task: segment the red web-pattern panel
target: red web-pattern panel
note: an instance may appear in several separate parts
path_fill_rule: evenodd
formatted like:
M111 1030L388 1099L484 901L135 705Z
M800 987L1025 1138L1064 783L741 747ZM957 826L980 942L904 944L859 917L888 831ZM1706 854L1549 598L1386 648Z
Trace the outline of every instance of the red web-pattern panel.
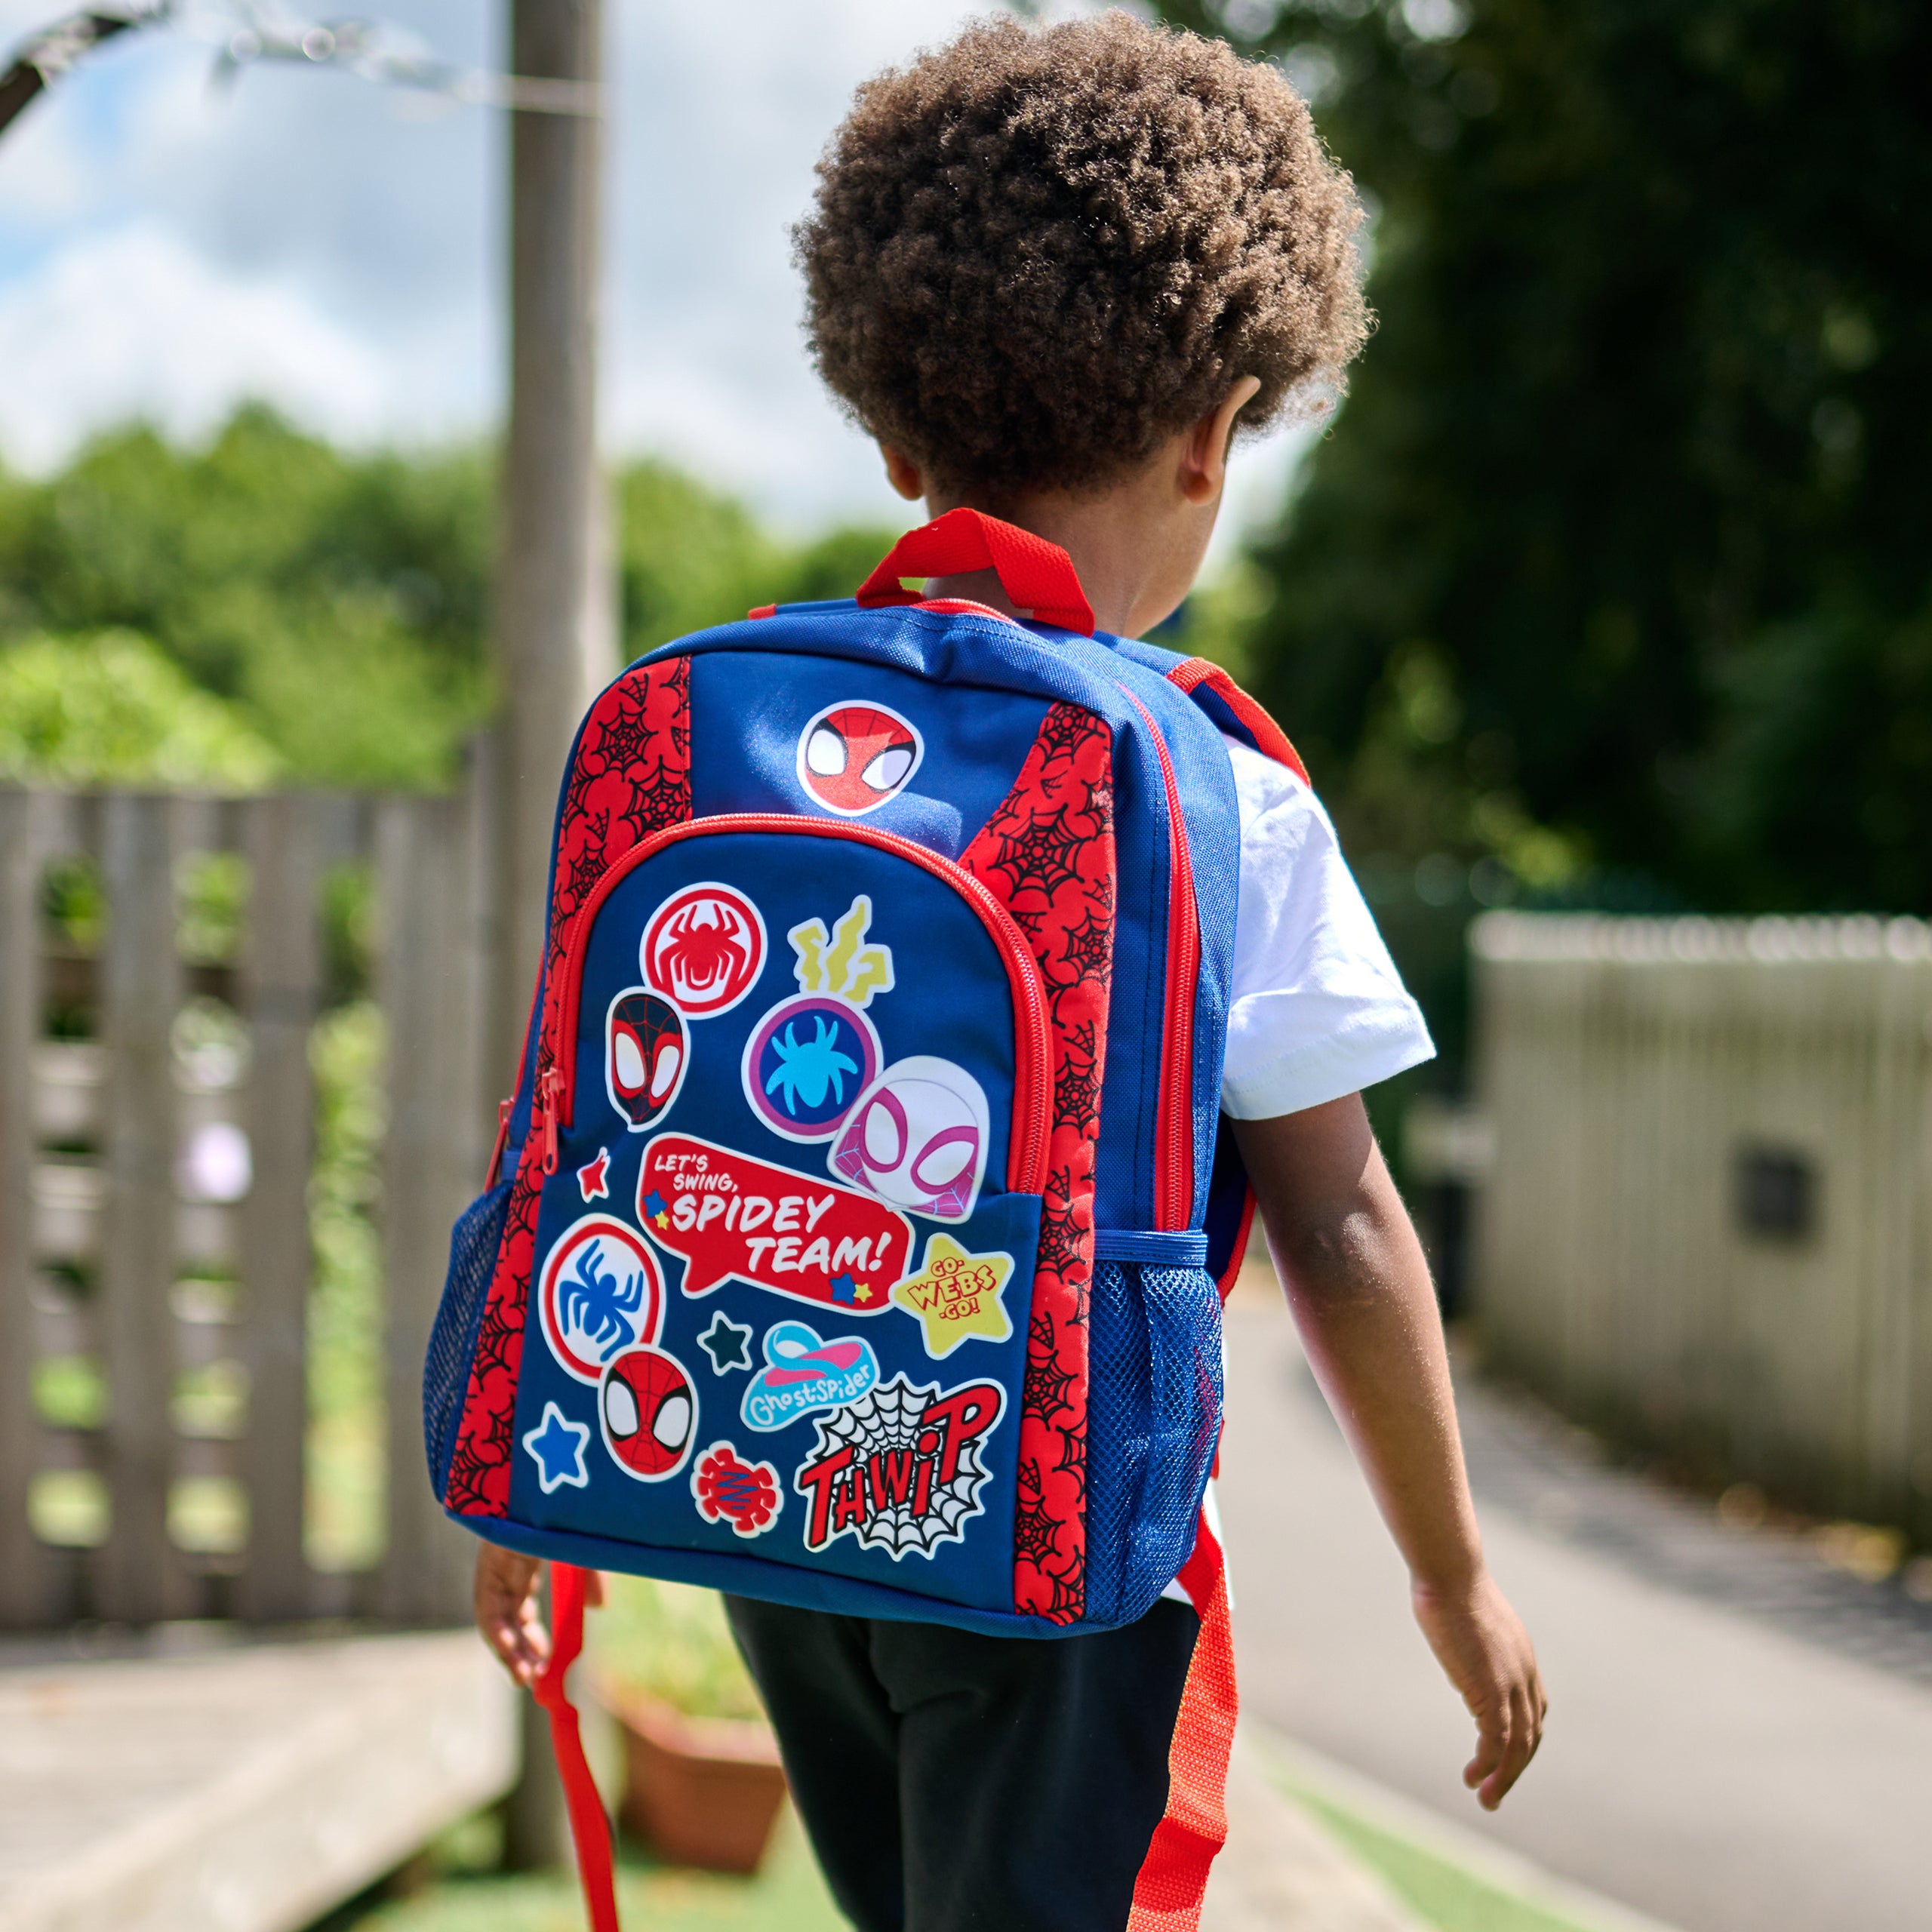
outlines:
M1049 709L1012 789L961 858L961 863L1004 902L1029 940L1046 984L1051 1010L1054 1083L1052 1126L1021 1409L1014 1580L1015 1610L1066 1623L1084 1611L1088 1353L1088 1316L1093 1263L1094 1169L1110 984L1115 892L1110 729L1100 718L1063 702Z
M601 695L583 728L559 819L548 937L545 1009L533 1077L540 1084L555 1058L555 1008L562 995L561 964L572 921L608 867L649 834L691 818L688 660L681 657L626 673ZM485 1307L445 1495L448 1507L466 1515L503 1516L509 1512L515 1407L543 1175L541 1134L527 1135L507 1208L505 1231Z

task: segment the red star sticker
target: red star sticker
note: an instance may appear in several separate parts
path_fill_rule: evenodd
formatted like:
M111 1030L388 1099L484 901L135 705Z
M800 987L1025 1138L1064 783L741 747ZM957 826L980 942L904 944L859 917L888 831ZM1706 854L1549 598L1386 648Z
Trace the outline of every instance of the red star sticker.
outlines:
M601 1148L595 1159L576 1171L583 1201L587 1203L594 1199L608 1198L609 1192L607 1180L610 1157L608 1148Z

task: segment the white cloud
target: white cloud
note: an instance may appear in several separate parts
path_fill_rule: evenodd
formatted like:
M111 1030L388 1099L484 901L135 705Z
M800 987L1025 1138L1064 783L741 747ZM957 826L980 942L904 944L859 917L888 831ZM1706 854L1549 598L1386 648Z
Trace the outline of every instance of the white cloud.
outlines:
M31 109L0 143L0 454L18 465L56 465L84 435L132 415L198 434L244 397L264 396L324 434L354 443L482 432L501 414L503 122L482 109L445 111L341 75L265 66L247 72L226 98L210 93L208 46L162 29L115 41ZM947 35L977 8L950 0L746 0L692 8L606 0L610 78L602 414L611 450L664 449L794 527L851 515L904 519L870 449L824 397L804 356L786 230L809 203L814 161L860 80ZM368 10L460 61L500 66L503 0L383 0ZM1278 496L1284 445L1241 452L1230 508ZM0 48L60 11L52 0L0 0Z

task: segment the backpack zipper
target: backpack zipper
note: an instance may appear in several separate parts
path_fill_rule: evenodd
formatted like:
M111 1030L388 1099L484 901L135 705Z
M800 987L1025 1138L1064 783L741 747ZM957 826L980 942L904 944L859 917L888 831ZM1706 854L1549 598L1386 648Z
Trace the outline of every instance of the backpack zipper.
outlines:
M1158 1230L1183 1230L1192 1225L1193 1182L1192 1063L1194 1018L1200 955L1198 912L1179 788L1165 740L1144 703L1123 683L1121 688L1146 721L1158 755L1168 807L1171 864L1164 1028L1157 1110L1153 1225Z
M848 838L899 857L943 880L969 902L1001 952L1014 997L1016 1054L1014 1115L1020 1130L1011 1135L1007 1187L1011 1192L1038 1195L1045 1190L1053 1083L1050 1032L1044 983L1030 948L1011 915L989 890L955 862L899 835L870 828L788 814L742 813L709 816L650 834L607 870L571 924L562 961L562 982L549 1068L542 1078L536 1103L543 1120L545 1174L556 1171L558 1130L574 1120L575 1054L570 1048L577 1029L584 951L596 915L611 891L632 869L675 842L697 836L737 832Z

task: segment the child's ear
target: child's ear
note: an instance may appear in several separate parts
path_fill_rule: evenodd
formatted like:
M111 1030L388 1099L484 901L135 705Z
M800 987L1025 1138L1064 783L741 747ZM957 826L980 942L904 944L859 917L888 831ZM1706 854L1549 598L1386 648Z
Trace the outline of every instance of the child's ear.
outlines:
M921 470L903 451L894 445L881 441L878 445L888 481L897 494L909 501L917 501L927 494Z
M1180 481L1182 494L1192 503L1202 506L1217 500L1225 482L1226 460L1236 417L1261 387L1260 379L1249 374L1236 380L1217 409L1199 420L1188 435L1183 449Z

